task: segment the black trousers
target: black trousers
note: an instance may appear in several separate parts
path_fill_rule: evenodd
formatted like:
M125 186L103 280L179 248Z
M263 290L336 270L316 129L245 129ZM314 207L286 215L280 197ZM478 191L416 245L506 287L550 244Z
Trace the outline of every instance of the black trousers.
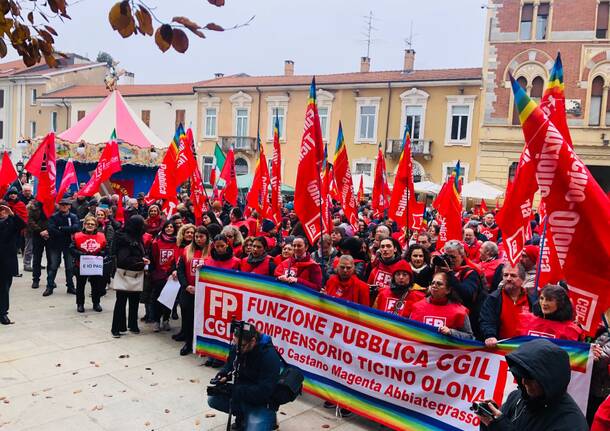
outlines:
M0 316L4 316L8 314L9 306L9 293L12 282L13 276L6 274L0 274Z
M116 291L116 300L113 312L112 332L125 332L128 326L130 330L138 330L138 313L140 294L142 292L136 292ZM128 318L126 315L126 309L127 302L129 303Z
M180 303L182 318L182 322L181 331L185 338L185 343L192 343L193 339L194 313L194 304L195 296L189 293L185 290L180 290Z
M49 265L49 251L47 245L47 240L43 239L39 234L32 234L32 254L33 252L32 263L33 271L32 278L34 282L39 282L41 275L41 264L43 252L46 254L47 266Z
M153 307L153 315L151 316L154 321L158 322L162 320L169 320L171 312L171 310L159 302L157 300L167 281L162 279L158 280L151 281L151 304Z
M101 276L83 276L79 275L75 277L77 281L76 288L76 305L84 305L85 301L85 289L87 281L89 281L91 288L91 295L93 304L99 304L102 291L105 286L105 279Z

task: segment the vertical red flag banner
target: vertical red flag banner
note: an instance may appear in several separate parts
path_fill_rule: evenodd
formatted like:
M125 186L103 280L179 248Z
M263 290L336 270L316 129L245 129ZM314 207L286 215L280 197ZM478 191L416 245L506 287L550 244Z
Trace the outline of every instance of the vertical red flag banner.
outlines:
M38 179L38 187L36 195L36 199L43 204L43 210L46 216L50 217L53 213L55 209L56 185L56 162L55 139L55 134L51 131L43 140L26 165L25 169Z
M567 123L567 119L565 107L565 99L562 62L560 54L558 53L549 77L549 81L541 100L540 107L564 138L570 147L573 147L572 140Z
M180 138L180 142L179 151L176 163L175 174L175 185L178 186L185 182L197 168L197 163L192 150L192 133L190 133L190 129L188 129L187 134Z
M174 137L165 154L163 160L159 166L153 183L147 195L148 198L170 200L177 203L176 189L178 185L175 180L177 160L178 160L179 144L181 137L185 135L181 123L176 130Z
M440 231L437 242L436 249L440 251L446 242L450 240L462 238L461 211L462 211L461 200L458 188L459 181L457 176L459 172L459 161L456 170L443 185L432 206L437 209L438 213L437 217L440 225Z
M0 199L2 199L8 190L11 184L18 178L18 174L6 150L3 155L2 162L0 169Z
M375 217L382 217L385 210L389 208L388 195L389 197L389 187L387 183L387 178L385 161L382 150L381 144L378 149L378 153L376 161L375 174L372 196L372 207Z
M75 170L72 159L70 159L66 164L64 170L62 178L59 189L57 195L56 201L59 202L62 198L65 193L69 188L73 184L78 184L77 176Z
M267 218L269 209L268 195L268 191L270 180L266 156L264 152L264 147L260 143L260 138L259 141L259 158L256 165L255 172L252 185L248 193L246 200L246 209L245 213L247 217L253 211L257 211L262 218Z
M341 121L339 127L333 166L335 183L338 188L338 200L350 225L356 228L358 223L358 212L356 199L354 195L354 188L348 156L343 134Z
M102 153L97 165L85 187L78 192L80 196L93 196L98 190L102 182L107 181L115 173L121 171L121 165L119 151L117 142L113 140L107 143Z
M282 207L281 188L281 151L279 131L279 119L276 114L273 135L273 154L271 166L271 177L270 181L271 185L271 218L277 226L282 220L281 205Z
M196 166L192 173L190 178L191 200L193 202L194 214L196 219L196 223L200 224L202 220L202 216L207 204L207 199L204 188L201 173L197 165Z
M322 186L322 212L323 216L325 233L330 234L332 229L332 193L331 193L333 177L334 176L332 163L326 162L323 169Z
M314 244L322 233L325 223L321 215L322 208L321 181L320 175L324 151L319 117L317 112L315 78L312 81L305 115L304 130L301 143L295 191L294 207L310 243Z
M225 181L224 189L222 190L221 197L225 199L231 206L236 206L237 202L238 194L238 189L236 177L235 166L235 161L234 150L231 148L228 152L223 168L219 177Z
M483 200L482 198L480 206L480 211L481 215L484 215L489 211L484 198Z
M120 194L119 195L119 199L118 199L116 215L115 219L121 223L124 223L125 219L123 200L126 197Z
M610 203L599 185L594 179L585 165L555 126L536 104L512 78L512 85L523 131L535 170L535 175L548 218L547 233L553 242L565 278L569 286L570 294L575 305L577 319L589 333L594 332L602 314L610 305L610 265Z
M402 229L407 224L410 228L413 224L413 216L414 212L415 196L412 172L411 143L410 135L408 125L406 125L403 137L403 149L399 161L389 206L388 216L397 223L398 227Z
M365 200L364 186L363 181L363 175L361 175L360 178L358 193L357 197L358 203L359 203Z
M563 273L561 267L554 244L552 239L552 235L548 235L548 231L542 233L540 241L540 265L538 279L539 290L548 284L555 284L564 279Z

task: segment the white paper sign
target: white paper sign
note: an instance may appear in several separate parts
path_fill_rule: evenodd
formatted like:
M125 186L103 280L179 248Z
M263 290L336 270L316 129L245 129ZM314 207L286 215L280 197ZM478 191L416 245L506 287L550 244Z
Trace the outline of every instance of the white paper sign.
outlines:
M158 301L159 302L171 310L173 307L180 288L179 282L170 278L164 287L159 296Z
M80 275L87 276L99 276L103 275L103 256L99 256L81 255L80 258Z

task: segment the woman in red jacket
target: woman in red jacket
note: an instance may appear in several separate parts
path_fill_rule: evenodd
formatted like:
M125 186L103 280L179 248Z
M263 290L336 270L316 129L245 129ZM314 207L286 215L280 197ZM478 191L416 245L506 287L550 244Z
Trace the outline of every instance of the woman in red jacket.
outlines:
M84 220L82 232L75 233L70 247L71 252L74 257L75 272L77 281L76 286L76 298L77 310L80 314L84 312L85 291L85 286L88 280L91 286L91 296L93 304L93 309L98 312L102 311L100 304L100 297L105 285L105 280L103 275L80 275L80 260L81 256L85 255L101 257L102 261L107 252L106 247L107 243L104 234L97 231L97 219L93 216L87 216Z
M148 212L148 217L146 220L146 232L150 234L154 237L160 232L161 232L165 222L165 219L162 214L158 205L154 204L149 207Z
M533 306L532 310L533 314L525 313L521 315L520 335L526 335L569 340L576 341L584 341L584 332L573 320L573 308L567 292L562 286L549 284L541 290L538 303Z
M233 251L226 236L222 234L219 234L214 237L209 256L205 259L204 264L208 266L225 269L234 270L239 270L240 260L233 255Z
M322 272L319 264L312 259L307 251L307 243L304 237L299 236L293 240L294 256L283 261L275 270L275 275L279 281L292 284L297 282L317 291L321 290L322 278Z
M253 239L251 245L251 251L250 255L241 259L240 266L241 271L269 276L273 276L276 265L273 262L272 258L267 254L267 242L265 238L261 236Z
M426 289L413 285L413 272L411 266L405 260L401 260L393 266L393 271L389 287L382 288L379 292L372 308L375 308L393 314L399 315L403 317L408 317L411 313L413 305L425 298L426 293Z
M368 280L368 284L375 285L380 289L390 287L394 267L401 259L401 249L397 240L392 238L386 238L381 240L379 247L379 258L375 260L370 274Z
M466 339L474 339L468 315L468 309L461 304L458 295L450 285L448 274L444 272L440 272L435 274L429 288L429 296L413 305L413 309L409 318L438 328L438 332L459 338Z
M281 254L277 255L273 260L273 261L277 268L277 266L281 265L282 262L289 258L293 256L294 252L294 250L291 242L289 243L285 243L282 247L282 249Z
M176 242L176 230L175 225L171 222L166 222L163 227L161 232L158 237L153 240L152 246L150 279L152 292L152 302L153 308L152 319L155 321L154 332L158 332L161 330L170 330L169 321L171 310L159 302L157 300L171 273L175 265L175 261L177 257L178 249Z

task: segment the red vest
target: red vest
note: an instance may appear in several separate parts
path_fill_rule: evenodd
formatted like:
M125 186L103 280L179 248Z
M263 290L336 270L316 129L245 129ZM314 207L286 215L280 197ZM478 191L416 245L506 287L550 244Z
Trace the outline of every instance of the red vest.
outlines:
M234 270L239 270L240 260L234 256L229 259L222 261L213 259L210 254L205 260L205 265L218 268Z
M375 304L375 308L389 313L393 313L397 303L402 295L398 296L393 293L391 289L389 287L379 290ZM403 302L402 306L396 310L398 315L404 317L408 317L412 312L413 306L425 298L425 292L416 290L410 289Z
M482 242L480 241L475 241L472 245L468 245L466 242L462 242L463 246L464 246L465 252L468 258L473 261L478 262L480 258L479 251L482 244Z
M103 233L99 232L92 234L87 234L83 232L78 232L74 234L74 241L76 248L80 251L85 254L91 255L95 255L99 254L106 246L106 241L105 237Z
M189 247L186 247L183 251L182 259L184 260L186 275L189 286L195 286L195 283L197 271L197 266L203 263L205 259L203 257L203 250L195 250L195 251L191 259L188 259L187 251Z
M484 235L488 238L488 240L493 242L497 242L498 238L498 235L499 227L488 227L481 223L480 228L480 233Z
M541 318L530 313L524 314L521 316L520 335L526 335L577 341L582 341L584 335L583 330L572 321L566 321L562 322Z
M460 304L453 303L449 303L442 305L433 304L424 299L413 305L413 310L411 314L410 319L422 322L429 325L437 327L447 326L452 329L462 330L466 316L468 315L468 310Z
M338 275L332 275L325 284L325 293L330 296L361 304L362 305L369 306L370 302L369 286L359 279L356 275L352 275L349 280L344 282L340 280Z
M263 261L259 265L255 266L249 265L247 257L241 259L240 264L239 271L246 272L270 276L270 265L271 257L267 255Z
M375 268L371 272L368 281L369 284L377 285L380 289L385 288L389 288L391 283L392 275L394 267L399 261L389 265L384 264L380 259L378 259Z
M155 272L166 274L168 273L176 261L178 253L178 248L175 242L167 242L159 237L153 241L152 248L152 258L155 268Z
M519 298L515 304L508 294L503 289L501 293L502 297L502 303L500 319L499 337L501 339L514 337L519 335L519 321L523 313L529 313L529 302L525 293L525 291Z
M502 258L496 258L498 259L488 260L490 261L480 262L478 265L481 270L486 278L488 287L492 288L491 287L493 283L493 278L498 267L502 262Z

